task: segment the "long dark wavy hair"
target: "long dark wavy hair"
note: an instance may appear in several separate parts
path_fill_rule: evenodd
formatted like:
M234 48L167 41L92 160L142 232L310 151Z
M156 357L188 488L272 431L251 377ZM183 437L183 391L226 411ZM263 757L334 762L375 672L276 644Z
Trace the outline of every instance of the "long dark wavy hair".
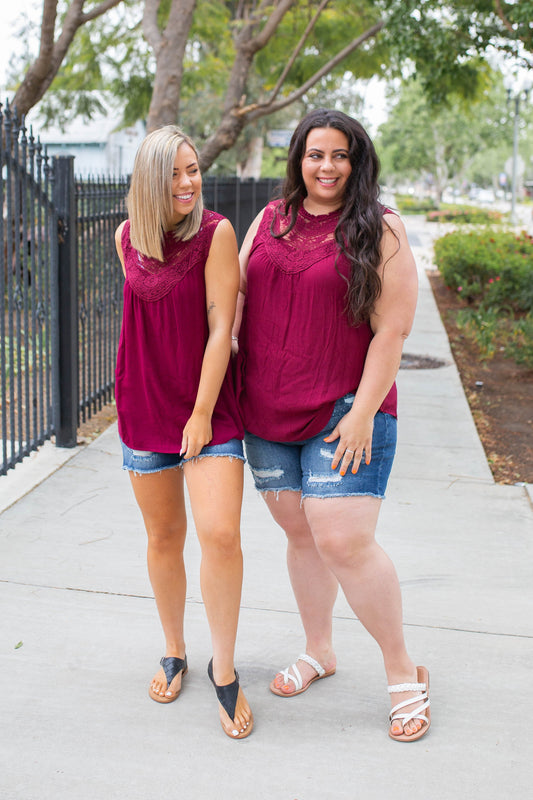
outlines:
M290 141L286 176L281 191L285 215L290 215L290 223L278 233L274 233L274 220L272 224L272 235L278 238L287 234L294 226L298 212L307 194L302 175L301 165L309 132L316 128L336 128L347 136L349 147L349 156L352 169L346 185L344 204L335 232L335 238L340 252L344 253L352 266L346 294L346 309L354 326L368 320L381 291L381 281L377 271L381 258L381 244L384 220L383 216L384 208L378 200L380 190L378 183L380 164L372 141L360 123L342 112L320 108L309 113L300 122L294 132Z

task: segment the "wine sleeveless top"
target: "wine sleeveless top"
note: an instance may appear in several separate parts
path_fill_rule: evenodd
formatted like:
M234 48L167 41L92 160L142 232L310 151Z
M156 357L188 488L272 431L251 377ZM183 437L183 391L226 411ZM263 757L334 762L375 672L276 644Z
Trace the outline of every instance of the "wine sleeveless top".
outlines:
M223 216L204 209L200 231L189 241L177 241L172 231L164 235L163 262L143 256L131 245L129 220L125 224L121 235L126 275L122 326L117 357L115 393L120 437L130 448L158 452L180 452L183 429L192 412L196 398L204 353L209 334L207 318L204 270L215 229ZM243 438L243 429L236 401L231 371L228 367L212 417L213 436L210 445L221 444L232 438Z
M328 422L337 399L358 389L373 332L367 322L353 327L346 312L346 292L350 269L349 260L340 252L333 236L340 216L340 210L322 215L311 215L301 206L294 228L284 237L277 239L271 235L271 223L276 233L289 222L282 212L282 203L275 201L267 206L251 248L247 273L247 289L240 332L237 376L239 405L246 430L270 441L301 441L319 433ZM396 417L397 386L393 385L379 409Z

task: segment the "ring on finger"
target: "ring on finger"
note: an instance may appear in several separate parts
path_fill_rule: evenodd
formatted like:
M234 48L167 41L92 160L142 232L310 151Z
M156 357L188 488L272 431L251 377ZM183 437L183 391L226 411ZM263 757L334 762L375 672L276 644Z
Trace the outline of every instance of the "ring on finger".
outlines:
M346 451L346 453L350 453L354 454L355 451L350 449L346 449L345 453Z

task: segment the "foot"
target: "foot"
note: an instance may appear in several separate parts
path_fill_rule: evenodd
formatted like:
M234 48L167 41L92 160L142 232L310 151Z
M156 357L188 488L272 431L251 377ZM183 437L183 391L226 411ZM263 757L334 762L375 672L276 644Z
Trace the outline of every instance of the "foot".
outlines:
M208 674L214 685L219 697L219 711L220 721L224 731L229 737L237 739L244 738L251 733L253 726L253 715L242 689L238 683L237 673L233 670L233 676L223 673L218 673L215 679L212 661L208 668ZM236 686L238 690L232 719L220 701L221 698L226 704L233 706L234 693Z
M163 662L168 658L173 657L164 657L161 661L162 665L152 680L149 691L150 696L155 700L159 702L166 703L174 701L179 696L181 689L183 676L187 671L187 663L185 657L183 668L176 673L170 682L168 682L167 675L163 666ZM169 668L167 665L167 673Z
M424 735L430 724L429 701L427 697L429 686L429 676L427 670L423 667L417 667L415 673L396 681L388 688L391 695L391 705L394 710L391 714L394 718L397 714L400 718L391 720L389 733L391 737L404 741L417 739ZM403 691L390 691L402 685L407 688ZM417 711L417 716L409 720L409 715ZM408 685L413 685L413 689L407 689ZM412 699L412 703L407 702Z
M277 673L270 686L271 690L277 694L281 693L288 696L303 693L314 681L334 674L336 669L336 661L335 657L332 653L328 653L323 659L315 659L310 655L310 661L316 660L324 672L321 675L318 669L300 656L293 665L286 669Z
M232 721L220 703L219 704L219 713L221 724L226 734L232 738L243 738L247 734L253 718L252 713L242 689L239 686L234 718Z

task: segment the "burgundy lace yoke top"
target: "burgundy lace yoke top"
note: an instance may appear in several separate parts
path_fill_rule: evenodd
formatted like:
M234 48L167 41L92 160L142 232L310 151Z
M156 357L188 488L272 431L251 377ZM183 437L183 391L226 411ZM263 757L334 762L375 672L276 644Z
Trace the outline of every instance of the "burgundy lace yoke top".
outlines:
M185 242L176 240L172 232L165 234L163 263L143 256L131 245L129 220L125 224L122 235L122 244L126 274L123 317L117 359L115 392L120 436L126 445L134 449L162 452L180 452L183 428L194 406L208 333L204 271L214 232L222 216L205 209L200 230L193 239ZM231 372L228 368L212 417L213 437L210 444L221 444L232 438L242 438L243 430L236 402Z
M336 400L357 390L363 371L367 351L373 335L369 324L351 325L345 310L347 284L339 272L348 279L350 272L349 260L339 252L333 235L341 212L313 216L301 207L295 226L287 236L277 239L269 233L273 219L276 232L289 221L283 216L280 201L275 201L267 206L251 249L247 274L247 289L239 341L238 399L246 430L270 441L301 441L319 433L329 420ZM394 384L379 410L396 416L396 388Z

